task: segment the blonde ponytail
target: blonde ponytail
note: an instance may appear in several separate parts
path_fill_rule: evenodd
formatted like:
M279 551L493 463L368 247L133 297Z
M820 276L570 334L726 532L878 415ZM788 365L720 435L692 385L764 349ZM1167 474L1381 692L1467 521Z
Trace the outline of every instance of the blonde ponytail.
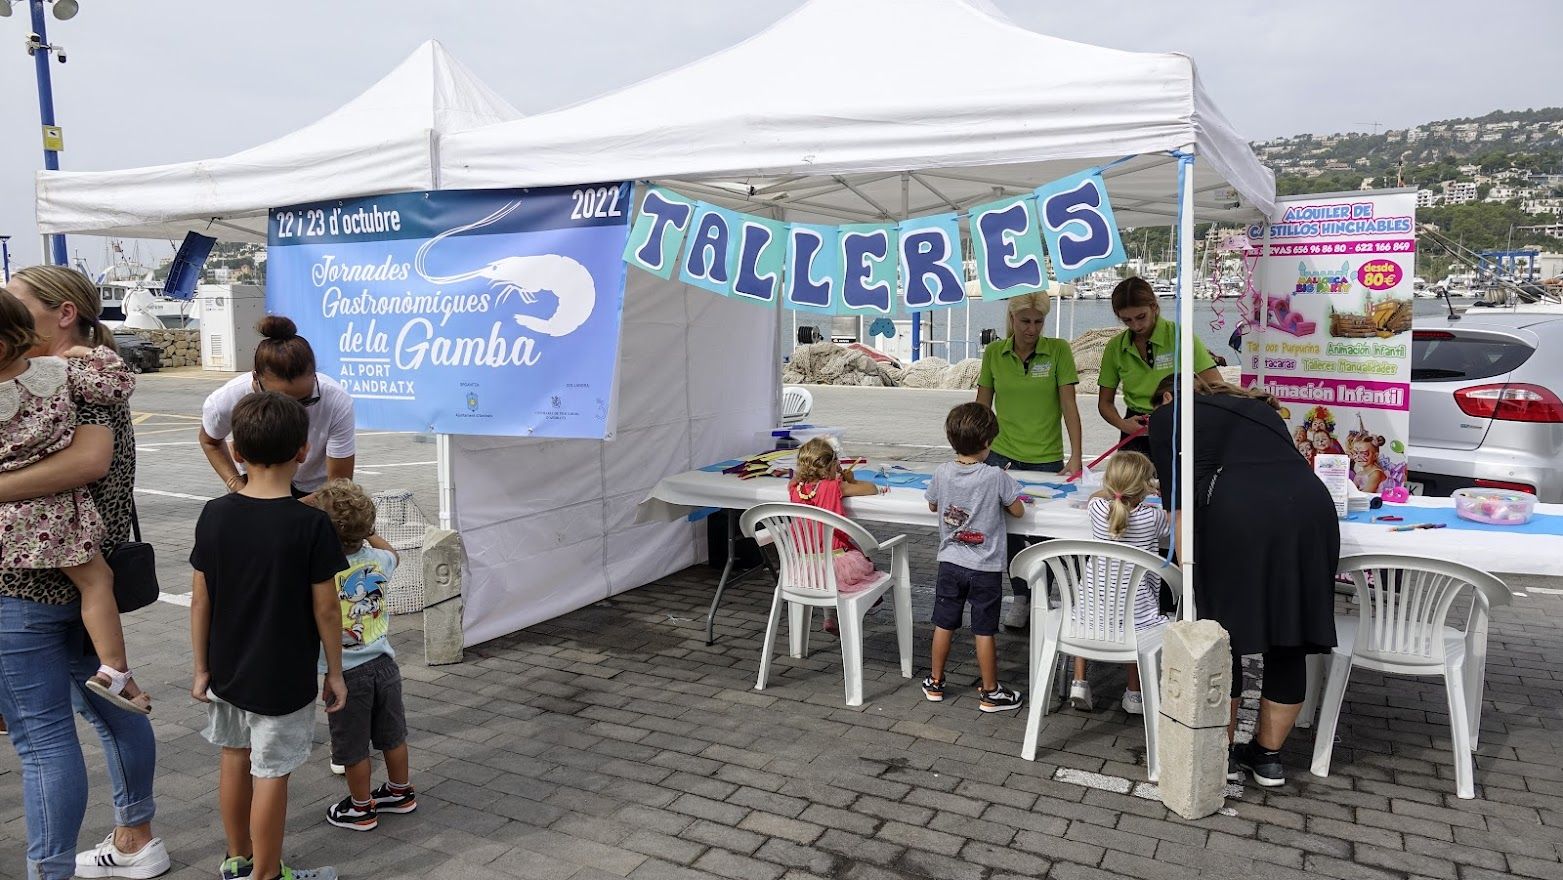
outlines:
M1103 488L1092 496L1109 499L1108 524L1109 535L1115 539L1121 537L1128 527L1131 513L1154 491L1155 468L1149 458L1141 453L1132 451L1121 451L1110 457L1103 479Z

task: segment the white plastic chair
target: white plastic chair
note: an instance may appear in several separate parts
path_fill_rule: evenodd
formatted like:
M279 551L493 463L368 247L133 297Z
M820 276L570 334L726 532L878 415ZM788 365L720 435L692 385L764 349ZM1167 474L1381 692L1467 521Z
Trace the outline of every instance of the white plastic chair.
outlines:
M774 545L781 565L764 639L756 689L765 689L784 604L789 612L790 656L801 659L806 655L814 607L835 607L844 667L847 706L862 705L863 619L876 600L894 587L895 618L903 678L912 677L912 643L913 635L908 554L904 534L882 541L848 518L806 505L778 502L758 505L743 512L740 522L743 534ZM843 593L837 589L832 548L835 532L844 532L872 562L877 554L890 553L890 570L878 570L875 577L861 590Z
M792 385L783 386L781 411L783 425L797 424L807 418L812 409L812 395L810 391L803 387Z
M1465 799L1474 798L1473 753L1478 741L1490 609L1511 602L1511 592L1498 577L1453 561L1388 554L1364 554L1341 559L1340 570L1355 580L1358 600L1356 616L1337 616L1337 647L1331 652L1311 771L1318 776L1328 776L1335 735L1351 667L1359 667L1386 673L1443 677L1450 711L1457 795ZM1467 587L1473 590L1464 632L1448 624L1451 607Z
M1105 662L1138 664L1143 693L1148 781L1155 782L1160 774L1156 732L1159 709L1159 670L1163 637L1162 626L1137 632L1134 619L1135 590L1147 572L1162 577L1176 597L1182 594L1181 572L1154 554L1118 543L1078 539L1054 539L1027 548L1016 555L1009 573L1031 583L1030 679L1032 690L1022 754L1025 760L1035 760L1041 722L1046 713L1059 654ZM1058 607L1051 606L1043 572L1050 571L1059 595ZM1095 570L1091 600L1082 604L1086 573L1093 566Z

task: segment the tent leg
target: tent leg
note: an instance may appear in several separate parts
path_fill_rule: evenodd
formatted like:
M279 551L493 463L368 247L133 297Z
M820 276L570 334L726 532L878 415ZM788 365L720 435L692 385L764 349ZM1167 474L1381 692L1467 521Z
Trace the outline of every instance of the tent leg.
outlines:
M444 433L436 434L437 469L439 512L439 524L442 529L450 529L454 514L454 491L450 443L450 436Z
M1194 144L1184 147L1178 163L1178 191L1179 195L1177 261L1179 332L1179 372L1182 378L1179 405L1179 442L1182 459L1179 475L1179 511L1190 511L1179 537L1178 555L1183 568L1184 609L1193 608L1194 566L1196 549L1193 543L1194 482L1193 478L1194 460L1193 448L1194 434L1194 317L1192 255L1194 217L1193 178Z

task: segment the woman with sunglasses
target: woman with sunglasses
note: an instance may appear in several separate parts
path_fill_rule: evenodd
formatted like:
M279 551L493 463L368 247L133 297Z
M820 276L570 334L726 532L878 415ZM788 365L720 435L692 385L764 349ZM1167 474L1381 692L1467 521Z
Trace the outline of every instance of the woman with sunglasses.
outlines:
M199 438L203 452L230 493L244 487L246 478L229 445L232 409L247 395L259 391L276 391L300 401L310 415L307 454L294 479L294 495L305 498L330 479L353 477L356 456L354 403L351 397L333 378L316 372L315 356L309 342L297 333L296 323L284 316L272 315L262 319L257 328L263 337L255 349L253 373L235 377L205 399Z
M1153 408L1152 396L1159 383L1176 370L1178 325L1160 316L1158 299L1150 283L1139 277L1130 277L1119 283L1112 292L1110 303L1114 313L1127 329L1108 342L1102 353L1098 380L1099 392L1098 410L1103 419L1121 432L1120 440L1127 440L1137 433L1141 435L1122 448L1149 455L1151 450L1144 433ZM1195 373L1208 382L1218 382L1222 378L1216 362L1197 336L1194 341ZM1127 408L1121 416L1117 410L1116 397L1121 384Z

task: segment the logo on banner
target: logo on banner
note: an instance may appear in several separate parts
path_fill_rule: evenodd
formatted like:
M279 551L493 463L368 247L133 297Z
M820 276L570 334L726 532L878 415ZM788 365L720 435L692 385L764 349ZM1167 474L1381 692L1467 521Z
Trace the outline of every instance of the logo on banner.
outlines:
M596 302L596 287L591 275L581 264L570 258L554 254L504 257L468 272L434 277L426 271L425 260L429 252L442 241L452 236L489 226L499 221L519 207L520 201L513 201L479 221L447 230L426 241L417 251L414 262L415 271L429 283L445 286L480 278L488 281L491 289L496 289L496 305L502 305L513 295L529 306L535 304L539 293L552 293L558 301L553 314L546 318L525 314L516 314L511 317L521 327L550 336L562 337L574 332L590 318Z

